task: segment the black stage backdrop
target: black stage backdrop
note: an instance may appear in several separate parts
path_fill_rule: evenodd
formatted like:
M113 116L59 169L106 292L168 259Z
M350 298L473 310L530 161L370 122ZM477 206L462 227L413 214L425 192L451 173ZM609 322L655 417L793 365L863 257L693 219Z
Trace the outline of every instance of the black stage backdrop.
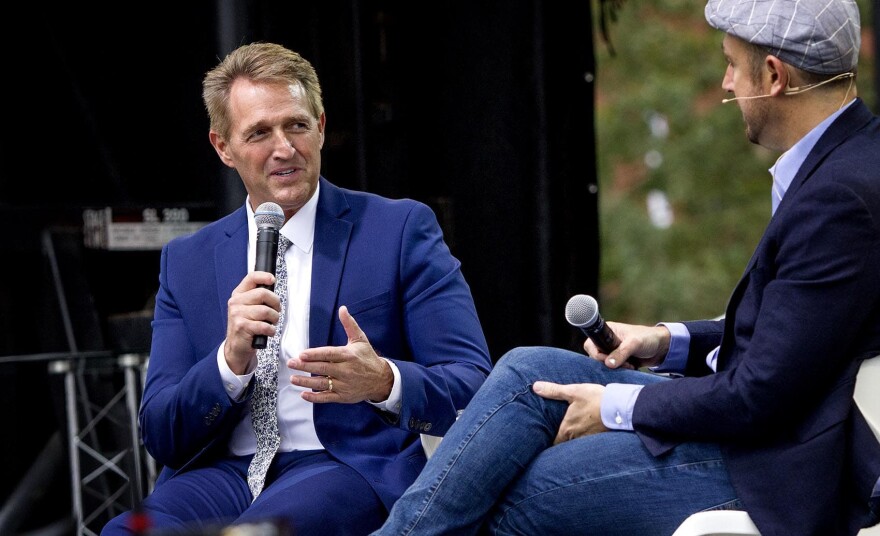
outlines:
M596 292L599 259L593 104L594 40L591 2L513 1L466 2L342 1L318 2L277 1L219 2L29 5L6 7L2 22L6 100L0 188L0 227L4 252L0 270L0 356L2 451L0 473L0 505L10 495L50 435L62 426L60 396L42 361L24 363L13 356L75 350L120 350L108 319L133 311L148 310L158 283L158 250L115 252L82 247L83 210L111 207L115 214L145 215L144 209L185 208L199 220L212 220L240 206L245 197L238 178L222 167L207 139L208 124L200 97L202 75L238 43L273 40L300 52L315 65L323 85L328 121L322 173L340 186L421 200L435 209L453 253L462 261L494 359L515 346L543 344L578 348L580 337L564 322L563 307L570 294ZM73 340L61 320L56 282L47 259L45 231L49 229L72 321ZM66 471L54 479L58 498L41 507L33 526L70 511Z

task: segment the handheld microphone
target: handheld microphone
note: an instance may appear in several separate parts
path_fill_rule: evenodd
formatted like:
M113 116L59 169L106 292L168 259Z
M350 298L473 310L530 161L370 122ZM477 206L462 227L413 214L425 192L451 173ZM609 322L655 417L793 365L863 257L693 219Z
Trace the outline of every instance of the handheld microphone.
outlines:
M596 300L589 295L579 294L570 298L566 304L565 315L567 321L573 326L578 328L593 341L599 350L606 354L618 347L621 341L600 316Z
M279 240L279 230L284 224L284 214L282 209L278 204L271 202L265 202L260 205L254 213L254 217L257 227L256 256L255 271L269 272L274 276L276 272L276 265ZM263 349L267 346L268 338L264 335L254 335L252 342L252 348ZM274 290L274 285L260 285L260 287Z

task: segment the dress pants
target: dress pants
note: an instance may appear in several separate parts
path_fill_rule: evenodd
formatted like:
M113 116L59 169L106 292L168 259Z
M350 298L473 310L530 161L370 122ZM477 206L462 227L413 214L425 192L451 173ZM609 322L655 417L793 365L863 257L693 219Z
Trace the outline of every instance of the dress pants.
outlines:
M152 494L143 501L143 510L149 519L153 530L161 534L219 534L224 526L242 524L275 523L297 536L316 534L327 535L364 535L377 528L387 515L386 509L369 484L356 471L321 451L296 451L277 454L267 475L266 486L254 502L247 483L247 469L252 456L230 457L204 467L194 469L175 475L158 485ZM131 512L115 517L103 529L102 536L132 534L129 525Z

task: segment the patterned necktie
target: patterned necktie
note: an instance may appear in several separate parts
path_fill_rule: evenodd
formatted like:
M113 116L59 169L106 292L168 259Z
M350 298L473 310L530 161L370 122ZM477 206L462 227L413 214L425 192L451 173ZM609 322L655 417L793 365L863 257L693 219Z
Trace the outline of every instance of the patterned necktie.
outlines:
M291 241L283 236L279 236L279 242L276 265L276 280L274 291L279 297L281 302L281 309L275 335L268 339L266 348L257 351L258 362L254 378L256 383L251 402L252 422L257 441L257 449L248 469L248 483L255 501L263 488L267 471L280 445L277 414L278 378L278 367L280 356L280 345L281 335L286 315L287 287L287 273L284 255Z

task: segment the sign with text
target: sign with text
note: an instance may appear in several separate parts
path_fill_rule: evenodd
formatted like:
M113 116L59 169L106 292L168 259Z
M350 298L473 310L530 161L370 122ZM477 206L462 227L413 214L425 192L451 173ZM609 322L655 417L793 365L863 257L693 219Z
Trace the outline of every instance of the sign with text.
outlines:
M128 209L105 207L97 209L84 209L83 217L84 244L87 248L120 251L128 251L159 250L169 241L175 237L193 233L210 222L206 221L193 221L192 209L183 207Z

